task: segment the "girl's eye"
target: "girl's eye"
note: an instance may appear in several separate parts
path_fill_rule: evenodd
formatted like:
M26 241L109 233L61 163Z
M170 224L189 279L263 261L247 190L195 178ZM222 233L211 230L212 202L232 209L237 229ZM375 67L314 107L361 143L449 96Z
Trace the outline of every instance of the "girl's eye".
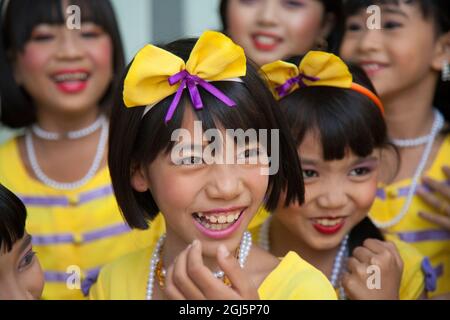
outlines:
M245 5L249 5L257 2L259 0L239 0L240 3Z
M202 157L190 156L192 157L188 157L181 159L180 164L183 165L198 165L203 163L203 159Z
M369 174L371 171L371 169L367 167L359 167L361 168L356 168L352 170L351 169L350 176L363 176Z
M32 35L31 37L31 41L40 42L44 42L49 41L53 39L54 39L54 35L49 33L43 33L41 34Z
M19 264L19 270L21 271L25 269L33 263L34 259L34 258L36 254L35 252L30 250L22 259Z
M352 32L360 31L362 28L360 24L358 23L349 23L348 25L347 23L346 30Z
M259 149L260 148L254 148L250 149L246 149L245 151L239 153L238 158L241 159L246 159L256 157L258 157L260 152Z
M96 38L100 37L102 33L98 31L82 31L81 34L83 38Z
M402 27L402 24L394 21L388 21L384 23L383 28L386 29L392 29L390 30Z
M306 179L310 179L316 177L318 177L318 173L314 170L303 170L303 178Z
M284 0L284 4L288 7L295 8L299 8L304 6L304 3L301 1L290 0L286 0L285 2Z

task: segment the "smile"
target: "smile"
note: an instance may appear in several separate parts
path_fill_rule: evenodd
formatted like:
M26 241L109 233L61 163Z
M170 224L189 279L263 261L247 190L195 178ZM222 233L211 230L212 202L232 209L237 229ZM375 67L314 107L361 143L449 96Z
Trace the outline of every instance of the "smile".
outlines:
M234 209L216 211L200 212L196 212L192 214L195 224L199 231L208 237L213 238L223 238L228 236L234 232L239 226L242 219L241 218L246 208L238 208Z
M320 218L312 219L313 225L314 228L319 232L323 234L334 234L338 232L344 225L345 223L346 217L339 217L335 218L331 217L326 217L328 218L322 217L324 218Z

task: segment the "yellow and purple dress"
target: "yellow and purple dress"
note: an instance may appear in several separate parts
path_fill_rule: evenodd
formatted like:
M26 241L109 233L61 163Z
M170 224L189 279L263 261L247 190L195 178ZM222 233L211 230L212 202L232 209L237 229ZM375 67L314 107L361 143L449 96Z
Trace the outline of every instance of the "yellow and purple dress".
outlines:
M431 265L426 260L423 266L427 271L427 288L431 297L444 294L450 292L450 230L445 230L438 226L419 217L418 212L422 211L427 212L436 213L433 208L428 205L419 197L415 195L405 217L395 225L385 230L385 232L394 236L399 239L412 245L420 252L430 259ZM391 220L400 212L407 196L413 179L406 179L389 185L381 185L378 190L376 199L370 211L369 215L374 221L385 222ZM447 135L436 156L431 166L425 175L439 181L445 182L450 186L450 182L442 171L442 167L446 165L450 167L450 135ZM435 290L433 291L433 281L437 279Z
M412 246L391 236L387 236L386 240L392 241L396 246L399 253L403 261L403 271L400 286L399 296L401 300L413 300L421 298L425 290L426 280L426 274L423 269L423 262L425 257L421 254ZM259 241L260 232L262 224L259 224L250 229L254 240ZM258 220L254 219L255 224L269 217L269 213L261 209L257 216ZM339 295L338 289L335 293Z
M77 189L67 191L57 190L45 185L29 176L19 154L17 139L11 139L0 147L0 182L19 196L26 206L28 214L26 224L26 229L32 236L33 247L44 270L45 284L42 299L83 299L83 290L86 295L89 287L96 280L100 267L124 255L147 246L151 243L151 236L148 231L132 231L124 222L114 197L108 168L103 168L85 185Z
M333 288L325 276L318 270L302 259L295 252L289 252L280 262L278 266L269 274L260 286L258 290L259 295L262 300L336 300L336 294ZM151 258L157 239L154 239L152 245L145 249L140 250L118 259L118 260L104 267L101 271L97 281L92 287L90 291L90 299L97 300L142 300L146 298L147 287L147 282L149 275L149 269ZM163 222L162 215L159 215L154 222L154 226L159 229ZM156 230L155 234L159 233L163 230Z

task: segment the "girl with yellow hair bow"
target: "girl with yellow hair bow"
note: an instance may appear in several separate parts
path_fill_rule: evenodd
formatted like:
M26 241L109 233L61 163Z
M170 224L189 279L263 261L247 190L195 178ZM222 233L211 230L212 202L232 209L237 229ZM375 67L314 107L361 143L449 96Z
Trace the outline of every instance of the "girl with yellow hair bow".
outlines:
M271 211L275 208L280 192L285 189L287 203L303 202L303 187L300 166L295 148L286 129L280 125L281 114L271 94L259 77L257 71L248 64L242 49L221 33L207 31L197 40L179 40L160 48L149 45L140 50L129 67L123 86L123 100L119 101L112 111L109 162L114 189L118 203L129 226L144 230L152 219L153 235L148 248L125 257L105 267L91 291L91 299L334 299L336 295L326 278L317 270L291 251L281 260L252 245L251 235L245 230L261 204ZM251 163L218 163L209 161L206 151L212 141L206 133L250 128L257 130L274 130L279 132L279 141L275 141L283 158L278 171L268 176L259 171L268 165L260 161L258 155L275 156L271 148L265 148L253 140L241 146L232 140L231 149L236 150L237 158L258 161ZM179 159L174 151L180 144L188 146ZM230 153L219 138L217 153ZM203 130L207 130L198 144L194 137L193 147L189 137L203 134ZM173 138L183 131L181 142Z
M423 295L425 287L425 278L422 266L428 263L415 249L400 241L388 242L389 236L384 237L367 216L368 211L376 197L378 176L381 172L379 164L382 153L387 152L388 142L386 128L383 117L383 107L367 77L359 68L352 68L352 73L346 64L336 56L322 52L309 52L298 65L280 61L263 66L261 70L275 96L279 99L280 107L286 117L288 126L299 150L305 185L305 202L284 206L283 195L272 215L261 225L252 230L260 245L275 255L282 256L288 251L293 250L328 276L341 299L417 299ZM432 285L433 275L429 274L426 281Z

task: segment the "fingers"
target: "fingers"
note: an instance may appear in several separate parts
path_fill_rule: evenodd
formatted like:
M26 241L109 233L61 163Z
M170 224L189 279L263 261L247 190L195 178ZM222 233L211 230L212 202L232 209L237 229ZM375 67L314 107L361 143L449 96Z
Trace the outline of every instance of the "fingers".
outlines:
M450 204L448 201L446 202L438 197L434 194L426 191L422 188L418 188L417 193L427 204L433 207L436 211L436 212L446 214L444 215L450 216ZM439 193L440 191L435 190ZM446 187L449 188L450 190L450 187Z
M173 264L172 264L167 271L166 280L165 284L164 291L168 299L175 300L184 300L187 298L185 298L174 284L173 281L173 276L174 268Z
M450 200L450 186L448 185L447 185L446 181L440 182L428 177L423 177L423 182L430 188L434 191L439 193L445 197L449 200Z
M373 257L374 253L368 249L364 247L360 246L360 247L355 248L352 254L353 257L357 259L361 262L366 262L364 263L370 264L370 259Z
M207 299L236 299L238 298L234 291L228 287L220 280L215 278L210 269L205 266L203 262L201 245L200 241L194 241L194 242L188 255L187 270L188 275L206 298Z
M394 243L387 241L382 241L375 239L368 239L364 241L363 246L375 254L369 260L368 264L373 265L384 266L388 266L386 267L392 266L392 261L399 269L403 269L403 261Z
M233 287L240 295L246 299L258 299L260 298L253 293L257 292L256 287L246 275L239 265L238 260L231 255L228 250L224 245L219 245L217 252L217 259L219 266L224 272L230 281Z
M188 274L187 270L188 266L187 259L188 254L192 251L192 245L189 245L186 249L181 252L174 263L173 283L185 298L195 300L201 300L205 299L204 295L192 281Z
M419 216L431 222L443 227L444 228L448 230L450 230L450 217L442 216L443 215L429 213L423 212L419 212Z

